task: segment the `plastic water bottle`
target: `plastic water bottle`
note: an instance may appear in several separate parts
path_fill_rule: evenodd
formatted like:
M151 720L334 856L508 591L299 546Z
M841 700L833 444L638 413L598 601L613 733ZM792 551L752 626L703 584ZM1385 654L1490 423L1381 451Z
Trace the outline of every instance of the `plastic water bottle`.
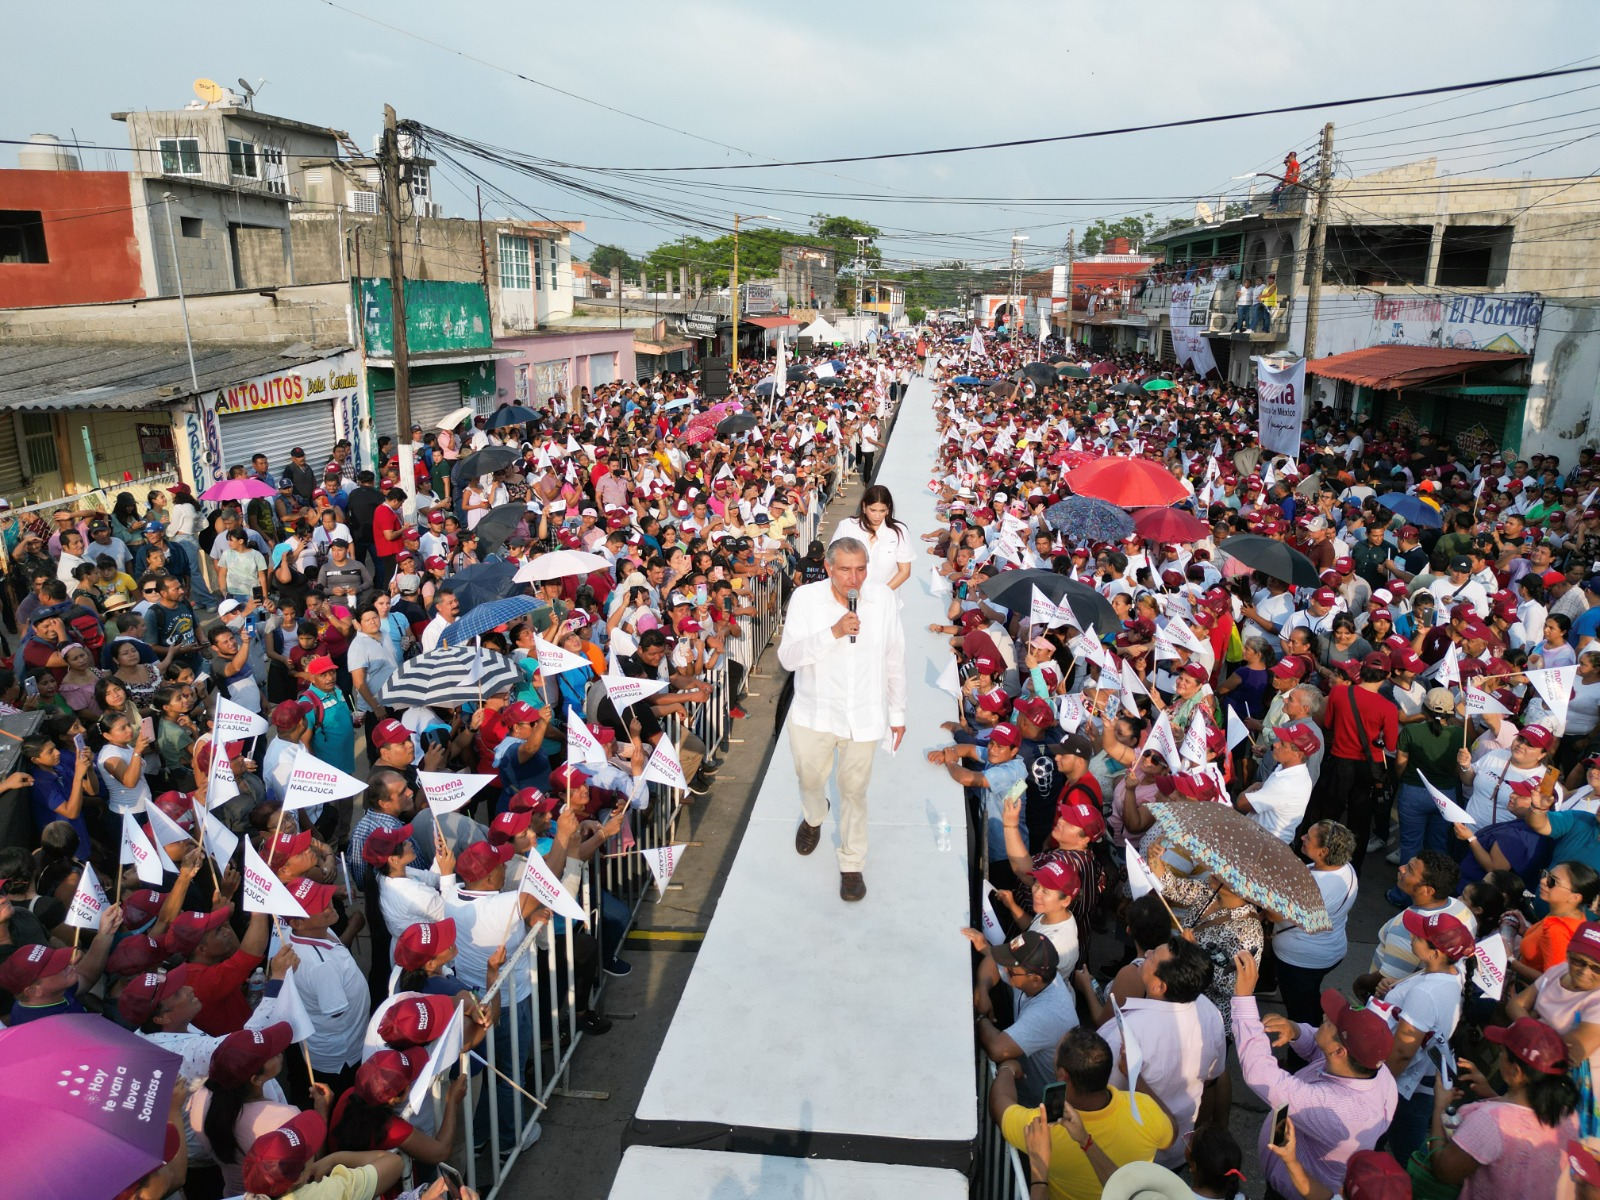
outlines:
M936 829L936 839L937 849L941 852L949 852L951 848L951 824L948 818L941 814Z
M252 1009L256 1008L264 995L266 988L266 973L264 967L258 966L251 974L247 982L247 999Z

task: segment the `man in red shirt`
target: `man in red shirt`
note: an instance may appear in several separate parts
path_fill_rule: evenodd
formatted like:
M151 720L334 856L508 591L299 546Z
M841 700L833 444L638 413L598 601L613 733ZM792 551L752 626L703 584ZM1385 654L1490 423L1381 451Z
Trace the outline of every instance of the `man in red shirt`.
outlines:
M263 961L270 931L270 919L267 913L252 913L244 938L240 939L229 924L233 906L226 904L208 913L182 912L175 918L164 939L163 948L188 960L187 980L202 1008L192 1023L208 1035L221 1036L242 1029L252 1012L245 989L251 974Z
M374 586L386 590L395 568L396 557L404 546L405 526L400 514L408 495L400 487L392 487L384 493L383 503L374 510L372 521L374 564Z
M1383 849L1382 839L1371 839L1377 781L1384 769L1385 755L1395 753L1399 740L1398 707L1378 692L1388 677L1391 663L1387 654L1375 651L1362 658L1358 683L1335 686L1330 693L1320 722L1329 735L1327 752L1315 792L1296 836L1303 836L1305 829L1324 819L1340 820L1355 834L1355 850L1350 863L1358 872L1366 852Z

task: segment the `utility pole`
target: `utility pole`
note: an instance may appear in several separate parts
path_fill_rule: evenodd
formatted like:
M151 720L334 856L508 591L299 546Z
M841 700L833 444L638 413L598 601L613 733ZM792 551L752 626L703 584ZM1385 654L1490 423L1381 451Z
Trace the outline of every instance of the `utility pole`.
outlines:
M854 263L855 285L855 310L853 315L859 318L861 314L863 299L863 277L865 269L865 245L869 239L866 235L851 235L856 244L856 255Z
M485 293L486 311L492 336L493 323L492 318L492 304L487 257L486 242L483 225L483 210L480 184L477 188L477 225L480 248L482 285Z
M773 219L766 215L753 215L746 217L735 212L733 219L733 241L732 268L730 278L730 291L732 330L731 372L736 372L739 364L738 330L739 308L738 282L739 264L739 233L741 221L745 219L756 220Z
M400 158L395 109L385 104L381 170L383 181L389 245L389 259L392 300L392 352L397 426L397 451L409 447L411 420L409 397L408 356L404 286L402 227L400 209ZM402 486L409 485L412 481L404 472L406 465L402 460Z
M1064 284L1064 291L1066 298L1067 323L1063 340L1066 345L1070 346L1072 342L1072 318L1073 308L1072 269L1075 250L1075 230L1069 228L1066 245Z
M1021 243L1029 240L1027 236L1015 233L1011 237L1010 292L1008 298L1011 308L1011 331L1014 335L1022 329L1023 324L1022 320L1020 292L1023 262Z
M1307 289L1307 310L1304 334L1303 357L1309 361L1315 356L1316 337L1318 330L1319 308L1326 240L1326 212L1332 177L1334 124L1330 122L1324 125L1319 153L1316 189L1316 202L1308 267L1310 277Z

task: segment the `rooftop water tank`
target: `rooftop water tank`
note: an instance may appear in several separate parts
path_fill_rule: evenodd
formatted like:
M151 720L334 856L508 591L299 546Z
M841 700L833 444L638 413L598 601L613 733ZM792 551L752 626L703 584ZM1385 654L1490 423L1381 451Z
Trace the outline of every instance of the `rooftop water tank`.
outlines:
M29 137L27 145L17 153L20 169L52 171L80 171L79 160L56 135L45 133L35 133Z

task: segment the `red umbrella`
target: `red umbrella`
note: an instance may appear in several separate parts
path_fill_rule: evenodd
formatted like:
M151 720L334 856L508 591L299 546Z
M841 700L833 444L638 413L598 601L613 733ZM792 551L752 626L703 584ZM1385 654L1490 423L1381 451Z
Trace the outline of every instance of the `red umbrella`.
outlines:
M1147 540L1165 543L1182 544L1205 538L1210 535L1210 527L1204 522L1184 510L1173 508L1145 508L1134 515L1135 530Z
M1109 362L1098 362L1089 368L1091 376L1107 376L1114 375L1116 371L1115 365Z
M1188 491L1161 463L1142 458L1111 457L1101 459L1068 472L1063 478L1075 494L1103 500L1123 508L1169 505L1187 499Z
M1097 461L1101 456L1096 453L1085 451L1063 450L1056 453L1050 460L1052 464L1072 469Z

